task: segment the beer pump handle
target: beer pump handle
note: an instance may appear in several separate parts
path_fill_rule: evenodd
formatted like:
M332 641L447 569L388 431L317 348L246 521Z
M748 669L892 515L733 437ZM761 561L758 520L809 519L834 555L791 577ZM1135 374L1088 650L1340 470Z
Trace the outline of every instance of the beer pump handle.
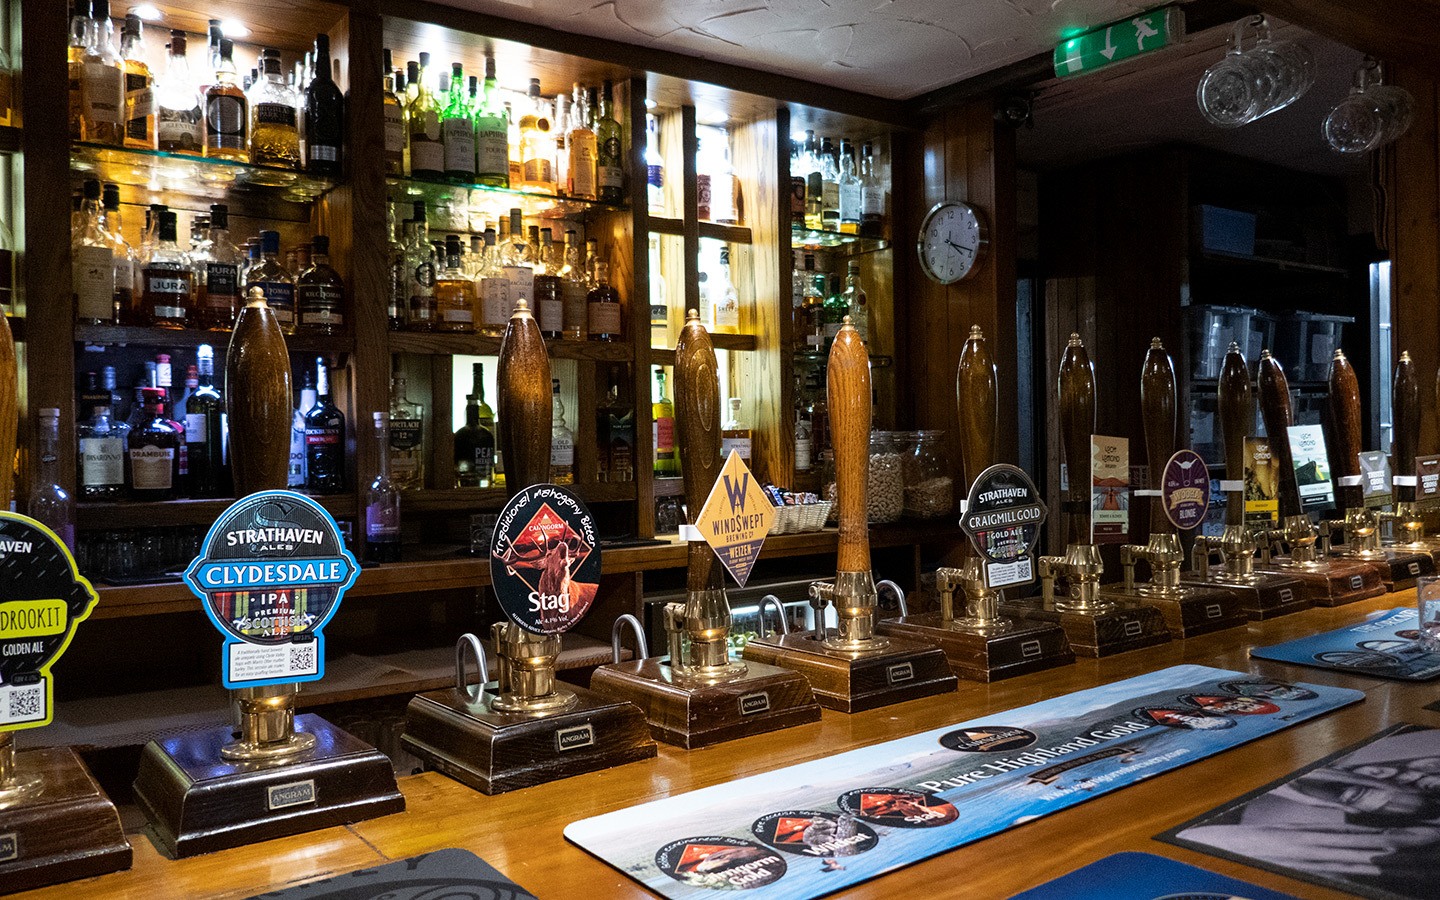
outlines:
M530 485L550 482L552 411L551 370L550 361L536 321L523 298L517 302L502 339L499 354L497 378L497 423L499 443L505 469L507 493L511 498Z
M1418 371L1407 351L1402 351L1394 373L1393 395L1392 473L1397 476L1414 476L1421 418L1420 395ZM1413 501L1416 496L1416 486L1412 484L1396 484L1396 499L1401 502Z
M287 443L276 436L289 433L294 413L291 366L284 333L274 312L269 308L259 287L252 287L234 325L226 360L225 400L229 425L230 457L237 498L262 490L283 489L288 485L289 452Z
M1244 482L1244 445L1254 418L1254 399L1247 364L1236 342L1232 342L1226 354L1217 387L1218 416L1224 453L1226 480ZM1226 525L1233 526L1244 526L1244 490L1237 492L1231 492L1226 504Z
M1287 430L1293 421L1288 381L1281 363L1267 350L1263 350L1259 362L1258 384L1260 408L1273 459L1279 470L1279 514L1282 520L1302 513Z
M1091 540L1090 455L1091 440L1095 425L1095 388L1094 371L1080 336L1072 332L1061 361L1057 381L1062 451L1068 474L1068 490L1064 496L1067 525L1068 544L1089 544Z
M1160 488L1167 463L1175 451L1176 437L1176 386L1174 370L1169 354L1164 350L1160 337L1152 338L1142 369L1140 390L1143 424L1151 489ZM1150 534L1174 533L1176 529L1166 514L1163 499L1157 495L1150 500Z
M1330 460L1332 471L1337 475L1337 496L1341 510L1363 508L1363 486L1358 483L1345 484L1342 478L1354 481L1361 475L1359 459L1362 440L1361 404L1358 381L1354 369L1341 349L1336 349L1333 355L1328 380L1327 421L1331 451L1338 457Z
M959 444L962 465L961 494L965 495L982 472L996 462L998 392L996 366L979 325L974 325L961 351L957 369L958 422L960 427Z
M717 361L709 334L701 323L695 310L690 309L676 345L674 376L675 416L685 498L691 521L696 520L717 479L722 465L720 407ZM705 541L690 541L688 547L687 589L693 591L722 587L722 571L710 546Z
M867 513L868 445L872 419L871 373L868 352L858 332L847 317L832 345L828 359L827 398L831 418L838 510L838 539L837 572L870 572L871 566Z

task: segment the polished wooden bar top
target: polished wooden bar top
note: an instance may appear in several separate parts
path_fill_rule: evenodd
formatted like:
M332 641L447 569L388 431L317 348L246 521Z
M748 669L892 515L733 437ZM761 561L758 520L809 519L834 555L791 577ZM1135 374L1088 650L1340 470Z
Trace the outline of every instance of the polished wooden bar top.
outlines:
M844 895L1005 898L1115 852L1145 850L1306 898L1334 898L1348 895L1153 840L1154 835L1400 721L1440 727L1440 714L1422 708L1440 697L1440 683L1410 684L1251 659L1247 650L1360 622L1370 612L1414 604L1413 589L1338 608L1317 608L1239 628L1104 659L1081 659L1074 665L988 685L961 680L959 691L851 715L826 710L820 722L688 752L662 744L659 758L488 798L434 772L400 780L409 808L389 817L178 861L164 859L144 833L133 834L134 867L128 871L21 894L24 898L99 898L242 897L448 847L468 848L541 898L651 897L645 889L564 839L562 830L571 821L986 715L1177 664L1201 664L1289 680L1350 687L1367 693L1363 702L872 880Z

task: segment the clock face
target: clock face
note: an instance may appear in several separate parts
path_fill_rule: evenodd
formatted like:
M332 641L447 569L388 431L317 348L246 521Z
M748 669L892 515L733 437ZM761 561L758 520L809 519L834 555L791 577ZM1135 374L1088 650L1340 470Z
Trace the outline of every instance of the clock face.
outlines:
M918 242L918 252L922 268L929 277L942 284L951 284L968 276L973 270L988 243L988 235L978 212L972 205L960 202L942 202L934 207L926 216Z

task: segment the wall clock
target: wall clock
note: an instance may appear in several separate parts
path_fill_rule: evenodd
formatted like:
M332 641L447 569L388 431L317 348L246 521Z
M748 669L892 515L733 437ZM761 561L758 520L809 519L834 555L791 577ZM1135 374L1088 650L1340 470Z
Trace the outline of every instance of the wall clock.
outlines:
M938 203L926 214L920 230L917 247L921 268L928 277L941 284L952 284L969 276L988 249L988 229L981 213L976 207L962 201L943 201Z

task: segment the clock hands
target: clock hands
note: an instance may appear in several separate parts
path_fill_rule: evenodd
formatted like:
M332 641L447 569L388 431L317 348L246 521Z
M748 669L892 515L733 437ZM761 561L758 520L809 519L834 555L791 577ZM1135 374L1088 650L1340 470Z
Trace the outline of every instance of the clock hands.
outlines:
M964 247L955 243L948 235L944 241L948 245L957 250L973 256L974 250L970 248Z

